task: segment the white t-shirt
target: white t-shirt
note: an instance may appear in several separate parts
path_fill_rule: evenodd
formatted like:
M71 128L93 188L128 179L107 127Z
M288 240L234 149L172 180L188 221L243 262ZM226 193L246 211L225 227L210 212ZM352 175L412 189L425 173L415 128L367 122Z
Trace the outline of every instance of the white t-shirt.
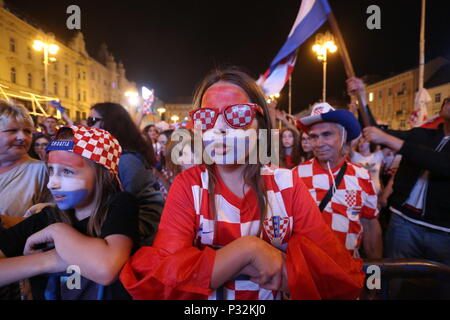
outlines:
M4 173L0 173L0 215L4 214L19 217L23 217L27 210L32 206L41 202L45 202L49 200L49 193L46 186L48 178L47 170L44 162L32 159L31 159Z
M373 181L375 186L375 190L378 195L381 190L380 176L380 172L383 161L383 153L380 151L376 151L378 152L372 153L368 156L364 156L357 152L354 152L351 159L352 162L357 164L368 170Z

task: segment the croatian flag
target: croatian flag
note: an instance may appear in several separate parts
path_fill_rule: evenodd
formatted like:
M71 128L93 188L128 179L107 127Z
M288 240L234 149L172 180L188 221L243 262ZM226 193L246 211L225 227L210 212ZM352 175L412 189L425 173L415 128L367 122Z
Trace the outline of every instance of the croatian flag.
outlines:
M296 49L302 44L319 28L324 24L328 15L332 12L327 0L303 0L300 7L299 12L287 40L271 64L269 69L259 78L257 82L263 90L269 96L279 93L289 79L295 65L296 59Z

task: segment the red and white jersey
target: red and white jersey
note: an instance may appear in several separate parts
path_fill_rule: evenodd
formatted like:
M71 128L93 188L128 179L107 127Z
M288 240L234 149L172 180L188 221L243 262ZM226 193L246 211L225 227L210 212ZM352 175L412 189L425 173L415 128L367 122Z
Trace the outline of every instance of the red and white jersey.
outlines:
M251 188L242 199L229 190L216 170L214 194L208 194L208 170L203 164L187 170L178 175L171 186L153 246L140 248L122 269L120 280L134 299L209 299L250 300L281 299L282 293L261 288L246 276L240 276L224 284L221 288L214 290L210 286L216 251L242 236L258 236L261 225L256 192ZM353 259L338 241L324 221L315 203L301 179L288 169L270 169L265 167L263 171L264 192L267 196L267 210L262 225L262 239L285 252L289 286L293 299L313 299L354 298L361 287L364 276L360 263ZM216 212L210 207L210 196L214 197Z
M378 217L377 201L377 197L373 183L367 170L353 163L347 161L347 170L339 186L329 202L323 211L324 218L327 223L354 257L359 257L358 249L361 243L363 229L359 218L373 219ZM333 180L328 170L324 169L314 158L301 164L293 170L294 174L299 176L303 181L309 190L312 197L316 202L318 206L333 184ZM344 162L332 170L335 179Z

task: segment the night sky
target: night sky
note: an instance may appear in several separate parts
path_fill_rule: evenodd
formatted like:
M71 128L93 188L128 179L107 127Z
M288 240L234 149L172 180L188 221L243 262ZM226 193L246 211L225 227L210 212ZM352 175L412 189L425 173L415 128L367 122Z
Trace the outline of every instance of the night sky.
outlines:
M166 102L174 101L178 97L191 96L196 86L205 74L213 68L234 65L240 66L256 78L265 71L285 41L296 18L301 1L297 0L229 0L225 1L183 0L114 1L92 0L86 1L68 0L6 0L5 2L40 25L44 30L54 32L58 39L68 40L74 32L66 29L66 8L73 3L81 7L82 29L90 55L95 57L101 43L105 42L118 60L122 60L127 70L127 77L131 80L156 90L156 95ZM328 0L344 36L357 75L379 75L386 76L408 70L419 63L420 0L387 0L383 1L349 0ZM298 112L321 98L322 86L322 68L311 49L315 36L300 47L297 63L293 76L293 109ZM427 0L426 61L439 56L450 58L450 19L445 5L446 1ZM327 96L345 99L345 72L339 54L329 57ZM371 3L381 7L381 30L369 30L366 26L367 15L366 10ZM279 104L283 109L287 110L287 85ZM329 27L326 23L318 32L325 32Z

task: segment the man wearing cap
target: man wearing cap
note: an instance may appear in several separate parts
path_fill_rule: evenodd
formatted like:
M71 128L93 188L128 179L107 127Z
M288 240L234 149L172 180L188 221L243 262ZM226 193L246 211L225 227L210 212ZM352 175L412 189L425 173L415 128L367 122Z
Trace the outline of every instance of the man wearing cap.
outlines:
M294 170L294 174L298 174L302 178L323 214L325 220L353 257L358 258L359 254L358 250L362 242L367 258L376 259L382 257L381 229L378 222L377 197L371 178L367 170L349 161L346 157L344 150L345 144L360 136L361 128L357 120L352 113L346 110L336 110L326 103L320 103L313 107L312 114L297 121L297 126L309 135L311 144L313 148L314 158L301 164Z

